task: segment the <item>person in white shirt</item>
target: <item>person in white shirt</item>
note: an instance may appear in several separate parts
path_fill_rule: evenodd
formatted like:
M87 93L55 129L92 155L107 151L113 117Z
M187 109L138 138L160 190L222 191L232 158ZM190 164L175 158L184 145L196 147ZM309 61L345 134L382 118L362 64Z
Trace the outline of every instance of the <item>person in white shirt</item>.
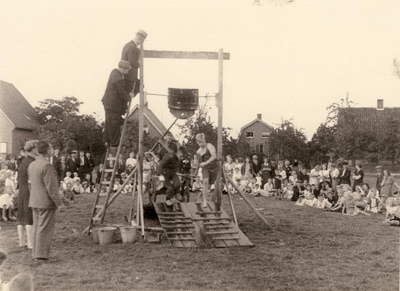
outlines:
M127 168L129 164L130 165L132 166L132 169L136 166L137 162L136 157L135 159L135 154L133 151L129 154L129 158L126 161L126 166Z
M267 196L273 196L276 192L276 188L275 190L274 185L272 181L272 178L268 178L268 180L266 184L264 186L264 191L268 192L267 193Z
M321 166L317 164L314 168L314 169L311 170L310 175L310 179L309 183L312 185L313 184L317 186L318 184L319 186L320 167Z
M324 209L328 209L332 207L332 205L325 197L325 195L321 194L320 196L319 194L316 204L316 208Z

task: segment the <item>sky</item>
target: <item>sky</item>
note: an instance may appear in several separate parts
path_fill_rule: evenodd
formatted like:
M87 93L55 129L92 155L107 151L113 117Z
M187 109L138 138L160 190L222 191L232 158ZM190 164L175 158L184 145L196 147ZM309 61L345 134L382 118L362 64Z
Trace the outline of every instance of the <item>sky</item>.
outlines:
M223 126L232 128L231 135L236 138L242 126L252 121L260 114L265 122L275 127L283 120L292 120L296 127L302 128L309 140L327 115L326 107L347 96L360 107L375 107L378 99L384 99L384 107L400 107L400 79L393 74L393 58L400 56L400 0L295 0L290 3L284 0L266 0L194 1L190 0L96 1L74 0L12 1L0 0L0 80L12 83L34 107L45 98L60 99L65 96L74 96L83 103L81 112L87 114L94 113L104 120L104 110L101 102L110 72L117 66L123 46L132 39L139 28L149 33L143 47L150 50L215 51L222 49L230 54L230 60L224 61L224 89ZM218 93L218 61L209 60L144 59L144 82L147 93L167 94L168 88L198 88L201 95ZM168 128L175 118L169 113L166 96L148 96L149 107ZM212 119L217 125L217 111L214 100L210 99L207 104ZM132 102L139 103L138 96Z

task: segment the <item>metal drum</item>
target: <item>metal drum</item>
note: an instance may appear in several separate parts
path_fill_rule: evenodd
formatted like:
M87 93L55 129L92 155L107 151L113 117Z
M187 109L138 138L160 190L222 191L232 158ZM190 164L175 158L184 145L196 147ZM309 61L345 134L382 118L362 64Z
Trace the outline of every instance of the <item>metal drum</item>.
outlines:
M181 119L186 119L194 115L195 111L198 109L199 101L198 89L190 89L168 88L168 106L171 112L176 118Z

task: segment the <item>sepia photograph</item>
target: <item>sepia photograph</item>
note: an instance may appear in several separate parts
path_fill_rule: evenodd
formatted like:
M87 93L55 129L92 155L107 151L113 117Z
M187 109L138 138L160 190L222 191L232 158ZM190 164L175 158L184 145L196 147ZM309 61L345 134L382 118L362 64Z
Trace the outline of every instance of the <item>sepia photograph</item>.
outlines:
M400 290L400 36L400 1L396 0L163 0L0 0L0 291L151 290Z

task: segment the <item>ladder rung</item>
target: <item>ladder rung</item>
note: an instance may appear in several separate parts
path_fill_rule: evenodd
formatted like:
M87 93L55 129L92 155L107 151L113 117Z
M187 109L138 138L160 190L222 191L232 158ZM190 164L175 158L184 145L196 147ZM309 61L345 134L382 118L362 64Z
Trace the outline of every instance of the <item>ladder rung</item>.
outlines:
M208 231L206 232L205 233L205 234L209 235L213 235L228 234L236 234L239 232L235 231L211 231L213 232Z
M107 160L110 161L115 161L116 159L116 157L107 157Z
M102 184L105 185L109 185L110 183L110 181L102 181Z
M95 208L100 209L104 208L104 205L96 205Z
M95 221L99 221L102 219L99 217L93 217L92 220Z
M105 169L104 172L113 172L115 170L111 169Z
M169 217L159 216L159 219L166 220L175 220L179 219L184 220L190 220L193 218L187 217Z
M176 232L168 232L165 234L170 235L192 235L192 233L190 232L178 231Z
M174 220L172 221L161 221L162 224L191 224L194 222L190 221L180 221Z
M220 211L208 211L204 212L197 212L195 213L201 215L214 214L222 214L222 212Z
M190 241L188 240L192 241L196 241L195 240L194 238L168 238L169 241Z
M211 239L213 240L239 240L239 237L215 237L213 238Z
M101 193L100 192L99 197L106 197L108 195L105 193Z
M227 227L229 226L230 222L226 221L218 221L216 222L204 222L203 224L207 226L210 225L220 225L222 227L223 224L227 225Z
M156 214L161 215L184 215L184 212L159 212Z
M164 229L172 229L187 228L194 228L194 227L193 225L183 226L179 226L173 225L175 226L171 226L167 225L169 226L163 226Z
M206 225L207 229L210 230L215 229L219 229L224 228L224 229L228 228L232 228L231 226L227 225Z
M213 217L212 217L208 218L193 218L194 221L198 221L213 220L219 220L219 221L223 220L227 221L225 220L230 220L230 218Z

